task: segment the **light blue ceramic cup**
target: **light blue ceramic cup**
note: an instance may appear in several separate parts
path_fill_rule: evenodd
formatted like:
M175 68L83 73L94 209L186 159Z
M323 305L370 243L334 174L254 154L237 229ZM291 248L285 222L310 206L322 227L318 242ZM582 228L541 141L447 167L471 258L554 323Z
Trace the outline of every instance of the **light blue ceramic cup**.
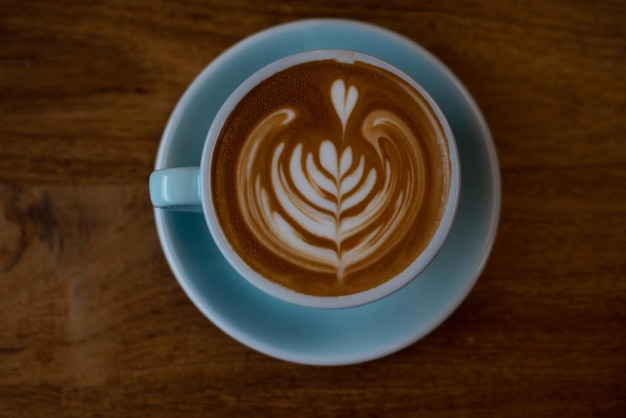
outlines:
M456 211L460 189L460 163L453 133L444 115L436 103L419 83L408 75L389 63L370 55L353 51L340 49L322 49L302 52L287 56L277 60L255 72L236 88L222 105L212 122L205 140L201 160L199 166L173 167L154 171L150 177L150 196L154 207L166 210L203 211L205 221L213 239L224 257L238 273L252 284L269 295L284 301L307 307L328 309L353 307L367 304L385 297L395 292L417 278L436 256L444 243L452 225ZM217 219L213 206L211 191L211 163L213 149L224 123L238 103L259 83L276 73L301 63L329 59L347 63L364 62L392 73L405 81L428 102L443 128L449 152L450 168L450 185L442 218L436 231L428 245L404 271L379 286L354 294L330 297L302 294L282 286L252 269L231 247Z
M341 19L307 19L272 27L246 38L212 59L185 91L171 114L161 138L155 161L155 169L200 165L200 160L209 126L221 105L238 85L260 68L287 55L314 49L337 48L356 50L379 57L401 69L421 84L438 103L454 133L462 168L462 187L454 223L444 245L435 259L418 279L391 295L375 302L349 309L315 309L284 302L261 291L239 275L222 256L208 230L202 213L155 209L154 216L160 244L173 276L194 306L216 327L243 345L272 357L296 363L314 365L344 365L373 360L407 348L440 326L465 300L487 264L497 231L501 198L498 161L492 136L478 105L461 81L439 60L416 42L389 30L366 23Z

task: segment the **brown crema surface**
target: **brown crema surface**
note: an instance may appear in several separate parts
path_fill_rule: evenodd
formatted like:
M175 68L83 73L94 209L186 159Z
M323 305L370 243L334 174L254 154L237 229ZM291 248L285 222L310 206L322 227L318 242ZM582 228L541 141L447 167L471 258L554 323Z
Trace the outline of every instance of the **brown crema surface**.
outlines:
M442 127L426 100L407 83L391 73L364 63L348 64L327 60L301 64L275 74L251 90L237 106L226 121L215 146L211 169L211 191L218 220L231 246L243 261L267 279L301 293L320 296L336 296L357 293L377 286L401 273L420 255L435 234L444 210L450 185L449 151Z

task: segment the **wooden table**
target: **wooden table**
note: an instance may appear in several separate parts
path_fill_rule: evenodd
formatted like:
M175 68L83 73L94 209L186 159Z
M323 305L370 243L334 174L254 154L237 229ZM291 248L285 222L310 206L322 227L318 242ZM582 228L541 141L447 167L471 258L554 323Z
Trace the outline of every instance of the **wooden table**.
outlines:
M3 0L0 4L0 416L277 417L313 416L626 417L626 3L618 1L453 2L373 1L265 2L243 1L99 1L95 2ZM409 348L385 358L359 365L326 368L291 364L255 352L224 334L196 309L181 290L165 260L157 236L146 186L163 128L180 95L195 76L222 51L247 36L278 23L319 16L345 17L374 23L403 34L426 47L446 63L471 90L492 129L502 168L503 197L500 230L488 265L468 299L442 326Z

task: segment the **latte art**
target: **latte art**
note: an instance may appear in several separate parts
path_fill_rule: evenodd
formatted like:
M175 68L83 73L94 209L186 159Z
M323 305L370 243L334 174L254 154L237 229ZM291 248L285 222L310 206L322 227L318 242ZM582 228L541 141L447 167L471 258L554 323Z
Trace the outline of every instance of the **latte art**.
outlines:
M303 64L309 71L287 71L274 76L253 90L227 123L213 158L212 183L216 212L226 236L243 261L269 279L303 293L318 295L341 295L366 290L395 276L410 264L427 244L440 220L448 187L447 151L439 124L424 99L394 76L387 74L381 79L380 71L363 64L342 64L333 61ZM278 93L286 87L285 97Z
M377 260L375 255L395 245L403 236L397 230L401 223L412 223L421 203L420 188L415 185L424 181L419 143L409 128L398 116L383 110L375 110L361 121L362 144L357 144L357 149L370 148L376 158L368 158L345 145L345 129L358 98L358 90L354 85L347 88L344 81L340 79L334 82L328 92L342 129L333 139L309 138L300 140L283 135L298 116L298 109L283 108L263 118L246 139L236 172L239 206L244 220L258 241L277 256L293 261L311 271L332 274L341 282L348 271L366 267ZM269 170L259 170L254 162L264 158L266 149L272 149ZM304 152L304 141L313 142L315 152ZM382 142L388 143L388 151L384 152Z

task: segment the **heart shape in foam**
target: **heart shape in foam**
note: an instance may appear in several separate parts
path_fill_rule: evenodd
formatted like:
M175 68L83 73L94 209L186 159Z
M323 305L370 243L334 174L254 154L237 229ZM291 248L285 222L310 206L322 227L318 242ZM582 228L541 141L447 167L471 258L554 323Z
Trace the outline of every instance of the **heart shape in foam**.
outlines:
M346 86L344 80L338 79L332 84L331 91L332 103L342 124L344 131L348 120L356 104L358 97L358 92L355 86L350 86L346 93Z

